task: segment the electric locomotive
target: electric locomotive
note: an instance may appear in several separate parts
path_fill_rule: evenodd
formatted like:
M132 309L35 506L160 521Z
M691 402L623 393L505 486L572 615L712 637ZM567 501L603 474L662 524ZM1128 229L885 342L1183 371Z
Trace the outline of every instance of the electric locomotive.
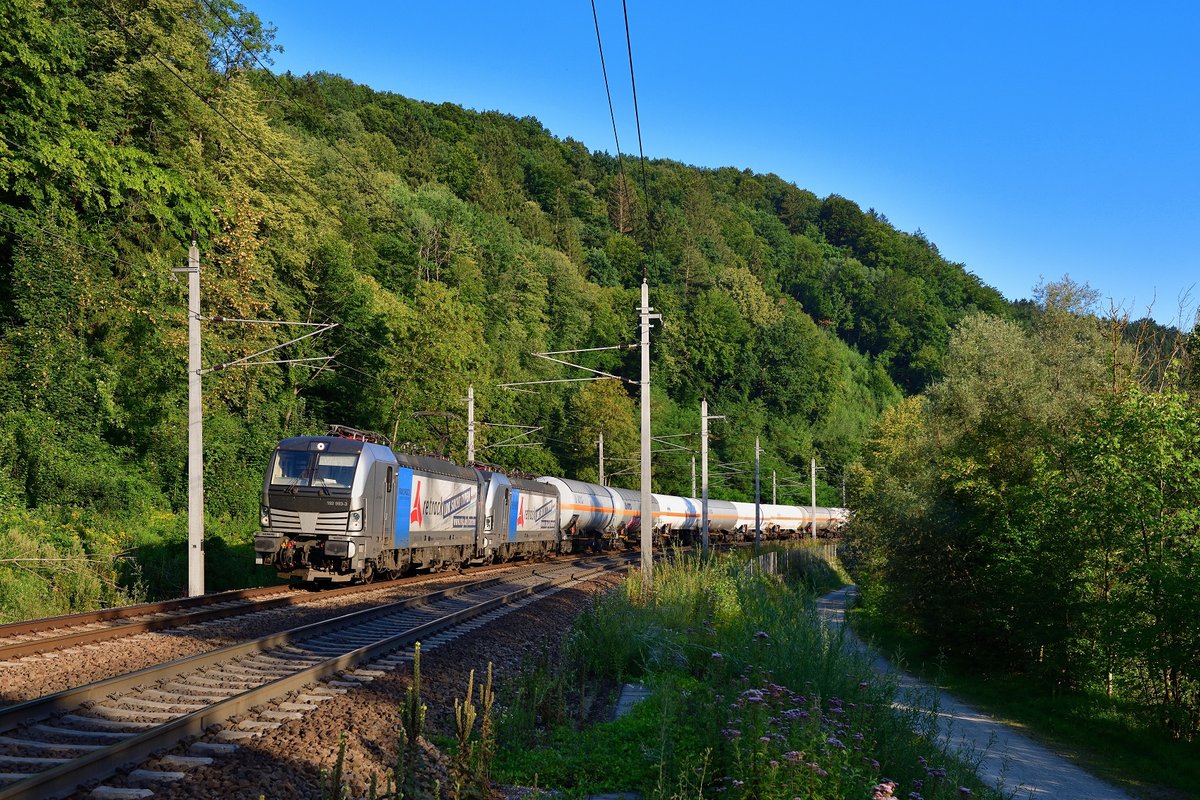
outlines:
M379 435L336 426L331 435L285 438L276 448L264 478L260 514L261 529L255 539L256 563L275 566L281 578L314 583L369 582L377 576L392 577L414 569L434 570L559 551L557 494L543 484L487 470L460 466L439 458L393 452Z

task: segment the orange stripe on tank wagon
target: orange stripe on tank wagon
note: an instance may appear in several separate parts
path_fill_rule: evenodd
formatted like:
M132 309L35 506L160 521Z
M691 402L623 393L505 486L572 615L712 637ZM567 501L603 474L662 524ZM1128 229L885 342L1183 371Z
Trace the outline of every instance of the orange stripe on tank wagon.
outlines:
M608 513L613 513L623 516L639 516L637 511L626 509L616 509L612 507L604 506L573 504L562 504L563 510ZM700 519L703 515L699 513L668 511L655 511L655 518L667 518ZM764 521L789 522L808 522L810 518L806 516L801 517L763 517ZM736 520L741 518L737 515L719 514L710 513L709 520ZM828 522L833 521L834 517L818 517L817 522Z
M614 509L613 507L582 505L576 504L565 504L561 507L566 510L611 513L624 516L637 516L638 512L632 510L622 509Z

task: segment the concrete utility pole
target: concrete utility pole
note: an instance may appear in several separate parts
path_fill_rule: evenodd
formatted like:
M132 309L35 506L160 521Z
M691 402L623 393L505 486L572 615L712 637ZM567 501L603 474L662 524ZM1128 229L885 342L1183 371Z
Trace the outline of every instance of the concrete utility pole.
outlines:
M772 472L772 505L777 504L777 487L776 472L774 469Z
M641 514L641 563L645 590L652 588L653 558L652 554L654 518L651 493L651 466L650 461L651 439L650 398L650 354L649 350L651 319L661 319L660 315L652 314L653 309L649 306L648 284L644 276L641 288L640 323L641 335L640 345L641 365L640 397L641 403L641 469L640 492Z
M707 556L709 548L709 525L708 502L709 481L708 472L708 410L706 398L701 400L701 460L702 512L702 555Z
M702 555L707 557L709 550L709 524L708 501L709 482L708 463L708 423L710 419L724 419L724 416L709 416L707 399L701 399L701 459L702 511Z
M470 384L468 388L467 400L468 412L467 437L467 461L468 465L473 464L475 460L475 408L473 384Z
M814 541L817 537L816 526L816 471L817 469L815 457L811 458L811 498L812 520L812 538Z
M696 498L696 458L694 454L691 457L691 489L690 498Z
M605 485L604 456L604 436L602 430L599 434L598 445L598 469L599 477L598 482L601 486Z
M172 272L188 274L188 544L187 548L188 596L196 596L205 594L203 541L204 531L203 455L201 363L200 263L197 243L193 240L188 252L188 266L184 268L172 268Z
M214 315L206 321L305 327L315 329L310 332L243 357L207 368L202 368L201 349L201 313L199 249L194 239L188 251L188 267L171 268L171 273L187 273L188 279L188 596L199 596L205 594L204 528L202 375L239 366L298 364L323 370L328 369L333 356L322 356L287 359L252 360L338 327L338 323L314 323L228 318Z
M760 458L761 450L759 437L756 436L755 445L755 540L754 546L756 551L761 547L761 521L762 517L761 513L760 490Z
M189 597L205 594L203 541L204 535L203 442L203 428L201 371L201 333L200 266L198 246L194 240L189 249L188 281L189 289L189 425L189 459L188 588Z

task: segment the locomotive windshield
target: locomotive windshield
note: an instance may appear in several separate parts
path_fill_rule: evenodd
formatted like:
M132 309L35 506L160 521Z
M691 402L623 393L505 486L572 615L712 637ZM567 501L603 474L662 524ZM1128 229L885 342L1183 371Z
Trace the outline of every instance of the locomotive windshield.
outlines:
M354 453L337 453L313 452L306 450L278 450L273 459L270 482L272 486L304 487L347 488L352 486L358 455Z

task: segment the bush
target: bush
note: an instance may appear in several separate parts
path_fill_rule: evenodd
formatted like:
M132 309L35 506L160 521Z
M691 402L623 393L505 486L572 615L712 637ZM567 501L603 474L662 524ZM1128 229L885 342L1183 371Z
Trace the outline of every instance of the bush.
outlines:
M0 623L64 614L132 602L137 595L121 585L120 555L126 541L123 532L96 528L80 511L60 512L50 509L56 516L47 519L47 510L35 512L17 509L0 509Z

